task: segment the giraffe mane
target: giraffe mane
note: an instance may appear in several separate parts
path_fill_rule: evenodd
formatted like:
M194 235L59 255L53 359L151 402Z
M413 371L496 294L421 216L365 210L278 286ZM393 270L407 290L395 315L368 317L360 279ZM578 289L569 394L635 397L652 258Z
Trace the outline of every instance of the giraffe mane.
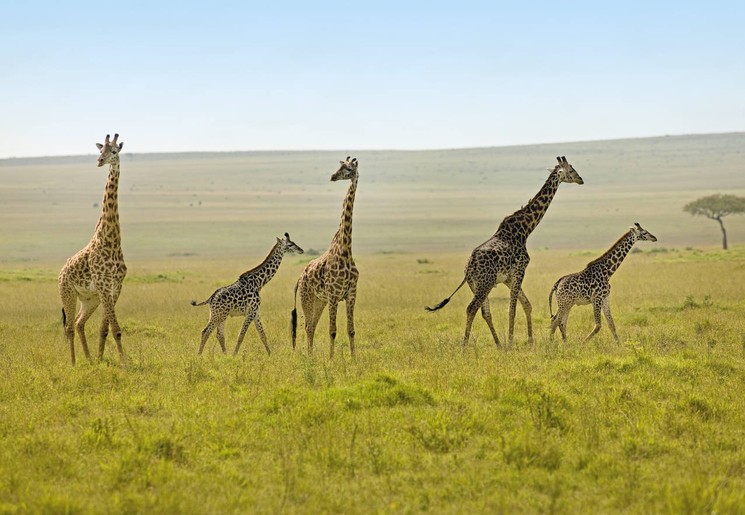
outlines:
M628 236L631 231L628 231L625 233L599 257L591 261L586 265L589 266L601 261L608 257L612 252L619 245L621 241L628 237Z
M265 258L260 264L253 268L243 273L239 277L239 279L244 279L251 275L263 267L267 263L274 253L277 247L282 242L277 242L272 248Z

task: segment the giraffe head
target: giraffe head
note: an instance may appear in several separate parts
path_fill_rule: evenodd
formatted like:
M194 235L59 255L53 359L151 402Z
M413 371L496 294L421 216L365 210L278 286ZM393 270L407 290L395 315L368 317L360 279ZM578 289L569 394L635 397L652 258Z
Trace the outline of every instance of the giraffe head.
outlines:
M101 152L97 162L97 166L100 167L106 164L111 164L119 161L119 153L123 146L123 141L117 145L118 134L115 134L113 140L110 140L110 136L107 134L104 144L96 143L96 145Z
M558 172L559 182L574 183L581 185L585 183L583 180L570 163L568 163L565 156L557 157L558 164L553 169L549 168L548 170L552 172Z
M340 167L331 177L330 181L346 180L350 180L358 178L358 162L356 158L351 158L348 156L345 161L340 161Z
M292 241L291 241L288 233L284 233L285 239L277 238L278 244L283 245L286 253L287 252L294 254L303 254L305 251Z
M637 241L649 241L656 242L657 238L652 234L646 230L642 228L638 222L629 228L634 234Z

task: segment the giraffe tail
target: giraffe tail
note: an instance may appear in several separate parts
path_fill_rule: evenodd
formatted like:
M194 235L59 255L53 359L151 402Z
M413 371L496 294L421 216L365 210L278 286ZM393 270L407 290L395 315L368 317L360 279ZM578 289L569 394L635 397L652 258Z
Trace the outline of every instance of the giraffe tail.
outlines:
M293 309L291 313L291 330L292 346L294 350L296 346L297 326L297 311L296 307L297 301L297 292L299 284L299 279L295 286L294 291L294 305Z
M209 297L209 298L202 302L197 302L196 300L192 300L191 303L192 306L201 306L207 304L211 301L214 296L214 293L213 295Z
M449 303L450 300L455 294L466 282L466 278L464 278L460 285L455 289L451 295L433 307L425 307L425 311L426 310L430 312L433 312L442 308Z
M563 277L562 277L555 283L550 292L548 301L549 305L550 313L551 318L553 319L552 305L552 301L554 293L556 290Z
M62 311L62 324L64 328L66 325L66 320L67 318L66 313L64 307L63 307L61 311Z

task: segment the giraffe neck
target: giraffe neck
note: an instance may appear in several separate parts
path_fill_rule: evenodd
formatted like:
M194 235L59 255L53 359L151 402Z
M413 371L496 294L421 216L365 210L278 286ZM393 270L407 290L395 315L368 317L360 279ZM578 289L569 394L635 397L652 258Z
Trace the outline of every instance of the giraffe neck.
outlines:
M276 273L282 261L285 250L284 246L277 242L262 263L250 270L241 274L240 279L245 281L250 279L257 288L261 288L269 282Z
M357 177L352 179L345 198L342 209L342 214L340 226L332 241L329 251L338 255L351 256L352 250L352 224L353 208L357 185Z
M618 269L636 241L636 236L634 232L630 230L625 234L609 249L601 256L589 264L594 264L604 268L609 277Z
M558 171L554 171L550 175L540 190L528 203L528 204L503 220L498 229L496 234L502 236L506 234L511 236L515 239L525 242L528 237L541 221L555 195L560 183Z
M120 172L119 162L117 161L110 164L110 168L106 186L102 202L102 212L95 230L94 239L98 239L106 242L110 247L116 247L121 245L121 239L118 208L118 187Z

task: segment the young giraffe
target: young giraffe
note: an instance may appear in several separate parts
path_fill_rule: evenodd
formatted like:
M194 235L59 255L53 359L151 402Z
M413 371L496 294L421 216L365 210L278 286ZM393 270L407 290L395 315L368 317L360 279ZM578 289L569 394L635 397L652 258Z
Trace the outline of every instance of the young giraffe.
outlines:
M496 345L501 346L492 321L488 297L492 289L499 283L505 283L510 289L508 345L513 343L514 322L517 300L521 303L527 319L528 342L533 343L531 311L532 307L521 286L530 259L526 247L527 238L540 222L555 195L560 183L564 182L569 183L583 184L583 180L564 156L557 158L558 164L553 169L549 168L550 174L544 185L527 205L504 219L493 236L488 240L474 249L466 266L464 279L452 294L434 307L427 307L427 311L435 311L445 306L456 292L467 282L474 295L466 310L467 316L463 346L468 342L474 317L479 309L490 330Z
M71 362L75 365L74 332L77 330L85 356L90 360L90 355L85 335L85 324L101 302L104 309L99 335L99 360L103 357L106 339L110 328L113 332L122 366L126 366L121 340L121 330L115 312L115 305L119 297L127 269L125 264L121 247L121 238L118 209L118 187L120 172L120 152L124 143L117 144L118 134L111 141L107 134L104 144L96 143L100 153L97 162L98 168L109 163L109 172L102 204L102 212L93 236L88 245L67 260L60 272L58 281L60 294L63 306L62 311L66 336L70 346ZM81 302L81 310L75 317L78 298Z
M656 237L641 227L638 222L634 224L611 248L598 258L590 262L582 271L564 276L555 283L549 295L549 306L552 319L551 326L551 338L558 326L566 343L566 328L569 312L574 305L593 304L595 326L585 339L585 343L601 329L601 308L615 340L619 342L614 322L611 315L610 306L610 278L620 265L636 241L657 241ZM558 309L555 316L552 312L552 298L556 291Z
M213 330L217 329L216 335L223 353L226 353L224 331L226 319L230 316L245 316L244 321L235 347L234 354L238 353L249 325L254 321L258 334L269 355L271 352L259 318L260 298L260 290L271 280L278 270L285 252L301 254L305 251L289 239L289 233L284 233L285 239L277 238L277 242L263 262L256 267L242 274L237 281L230 285L218 289L206 300L200 303L192 301L192 306L210 305L210 317L207 325L201 333L201 341L198 354L202 354L206 342Z
M333 238L327 251L306 266L295 287L295 306L292 312L292 344L295 349L297 326L297 295L299 290L303 312L309 352L313 350L314 333L324 307L328 304L329 309L330 357L333 358L336 333L336 322L338 302L346 301L347 326L351 355L355 357L354 309L356 298L356 287L359 275L352 256L352 218L354 201L358 179L358 160L348 158L344 161L340 161L341 167L331 176L331 181L351 180L343 205L340 226Z

